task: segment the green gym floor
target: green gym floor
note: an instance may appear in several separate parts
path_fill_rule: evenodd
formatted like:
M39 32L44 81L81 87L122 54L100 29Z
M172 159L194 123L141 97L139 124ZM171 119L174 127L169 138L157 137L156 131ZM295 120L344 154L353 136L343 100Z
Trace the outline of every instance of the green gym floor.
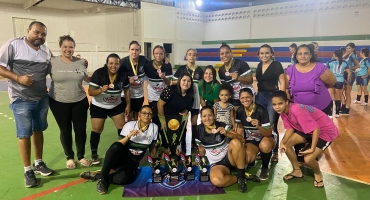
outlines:
M44 133L44 154L43 159L49 167L55 170L54 174L48 177L37 176L40 181L40 186L33 188L25 188L23 178L23 167L19 153L15 131L15 125L12 112L9 108L8 92L0 91L0 131L1 135L0 156L0 199L69 199L91 200L100 199L118 199L122 198L123 186L110 185L108 194L100 195L96 192L96 182L88 182L79 178L79 174L83 171L100 169L100 165L88 168L77 165L77 169L71 170L65 168L65 156L59 140L59 130L51 111L48 116L49 127ZM162 199L175 200L196 199L203 200L210 199L214 200L233 199L270 199L274 200L285 199L311 199L320 200L325 199L356 200L369 199L370 191L369 158L370 151L368 145L363 145L360 155L347 156L343 159L336 160L333 155L334 147L338 148L341 141L335 145L336 140L326 154L320 159L320 163L326 163L322 159L328 159L335 164L330 167L340 170L335 175L326 165L324 172L324 178L325 188L313 188L313 175L310 169L302 168L305 176L303 179L286 182L282 180L283 175L289 173L292 169L286 155L281 156L278 163L271 165L270 178L260 183L249 182L247 193L242 194L237 191L236 185L225 188L226 194L220 195L209 195L178 197L132 198L133 199ZM112 121L108 118L100 142L99 153L103 158L108 147L117 139L116 132ZM362 132L357 134L367 135L360 139L351 137L360 149L361 141L369 141L369 131ZM86 147L86 157L90 159L91 155L89 149L89 134L91 130L91 125L88 119L87 129L88 137ZM368 109L363 113L357 110L354 116L359 114L368 121L370 117ZM257 166L248 172L257 174L261 163L259 162ZM355 164L351 163L353 158L359 156L367 159L354 160ZM349 148L343 144L342 151L351 152ZM337 119L334 123L341 124L341 118ZM343 126L348 132L349 126L341 125L340 130ZM283 133L282 125L280 123L279 130ZM346 176L350 174L358 174L354 177ZM351 135L355 134L352 129Z

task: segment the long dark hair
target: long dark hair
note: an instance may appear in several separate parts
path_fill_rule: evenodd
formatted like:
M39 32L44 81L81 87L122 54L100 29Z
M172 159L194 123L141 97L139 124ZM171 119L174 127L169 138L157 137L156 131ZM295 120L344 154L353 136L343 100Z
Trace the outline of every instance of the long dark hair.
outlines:
M275 91L274 91L271 96L271 99L275 97L282 98L286 103L286 101L291 102L293 102L289 99L288 98L286 92L279 90Z
M177 80L177 82L176 89L177 87L177 92L181 94L181 88L180 84L183 77L188 76L190 78L191 82L191 84L189 88L186 93L188 95L189 93L192 97L193 96L192 93L194 92L193 85L193 80L190 74L186 73L182 73ZM179 103L181 103L180 101Z
M131 46L131 45L135 44L139 46L139 50L141 51L141 45L138 43L139 42L134 40L130 42L129 45L129 51Z
M365 48L362 48L361 51L367 58L369 55L369 49Z
M339 69L343 61L342 55L343 57L343 51L340 49L338 49L334 51L334 55L339 59L337 59L339 62L338 69Z
M296 51L297 49L297 44L296 43L292 43L289 47L294 48Z
M314 49L311 47L309 46L311 45L303 44L299 46L296 50L294 54L294 58L292 59L296 62L294 63L299 63L297 57L296 59L298 51L301 48L307 48L312 56L311 57L310 61L311 63L316 62L318 62L317 58L314 52Z
M204 75L207 69L210 69L212 71L213 79L211 82L211 86L209 91L207 92L209 95L212 91L215 84L218 84L217 77L215 76L217 76L215 68L211 65L207 65L209 66L206 66L204 70ZM203 78L202 93L205 94L206 94L206 91L205 92L206 89L204 77Z
M353 53L356 54L356 49L355 51L356 45L355 44L351 42L352 43L349 43L345 46L347 47L348 46L352 48L353 48Z
M267 44L262 45L258 50L257 55L258 57L260 53L260 49L263 48L269 48L270 49L271 57L271 58L269 59L274 60L274 52L273 48L269 45Z

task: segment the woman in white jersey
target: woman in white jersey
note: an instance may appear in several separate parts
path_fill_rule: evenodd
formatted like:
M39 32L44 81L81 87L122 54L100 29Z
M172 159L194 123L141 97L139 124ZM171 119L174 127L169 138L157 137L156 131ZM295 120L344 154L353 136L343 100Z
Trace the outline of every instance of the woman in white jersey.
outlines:
M96 70L93 74L91 78L88 91L90 96L92 96L90 110L92 129L90 139L90 145L92 153L92 164L100 164L100 160L97 152L101 134L103 130L105 121L108 115L112 119L119 135L125 122L125 108L121 103L121 94L124 89L126 101L130 98L128 77L123 74L118 74L119 62L120 57L116 54L111 54L107 57L105 66ZM127 104L126 111L128 106Z

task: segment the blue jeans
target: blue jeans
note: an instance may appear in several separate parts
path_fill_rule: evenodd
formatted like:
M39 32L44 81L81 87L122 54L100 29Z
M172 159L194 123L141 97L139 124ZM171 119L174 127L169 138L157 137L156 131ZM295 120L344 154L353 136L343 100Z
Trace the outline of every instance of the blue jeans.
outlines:
M272 129L276 134L276 145L274 150L273 151L274 153L278 153L279 145L279 134L277 130L277 125L279 117L279 114L274 110L272 106L271 99L272 92L265 92L259 91L256 96L255 99L256 103L266 108L268 112L271 125L272 125Z
M16 125L16 133L18 138L30 138L34 131L45 131L48 126L47 119L47 115L49 107L49 97L45 95L45 97L37 101L30 101L20 98L19 98L10 105L10 108L13 112Z

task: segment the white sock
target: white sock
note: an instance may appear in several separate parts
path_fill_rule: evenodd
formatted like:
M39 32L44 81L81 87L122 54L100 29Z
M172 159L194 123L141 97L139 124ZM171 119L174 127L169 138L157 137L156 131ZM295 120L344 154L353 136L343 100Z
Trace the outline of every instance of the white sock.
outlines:
M30 171L32 170L31 166L26 166L28 167L24 167L24 170L25 172Z
M42 162L42 159L39 159L34 161L35 165L35 166L39 165L40 162Z

